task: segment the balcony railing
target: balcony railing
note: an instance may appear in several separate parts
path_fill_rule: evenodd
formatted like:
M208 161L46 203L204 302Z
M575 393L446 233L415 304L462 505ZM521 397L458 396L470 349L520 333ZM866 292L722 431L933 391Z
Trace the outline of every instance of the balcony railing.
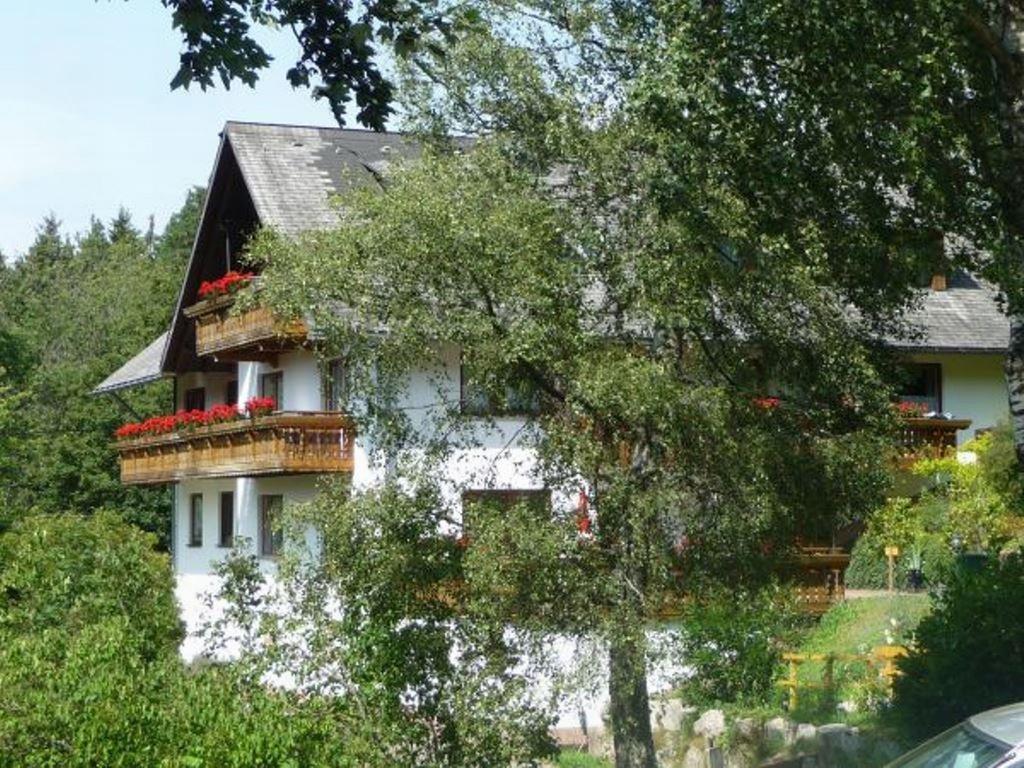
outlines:
M308 330L301 320L283 321L274 315L270 309L264 306L257 306L241 312L231 312L235 296L224 295L206 299L184 309L184 314L195 321L196 353L200 356L210 356L226 360L261 360L291 349L300 344L306 339Z
M899 444L904 454L915 455L929 455L940 456L951 450L955 450L957 443L957 432L970 426L972 421L964 419L942 419L918 417L903 417L898 439Z
M296 413L282 412L265 416L200 427L190 430L116 441L115 446L120 455L122 483L135 485L164 483L201 478L351 472L353 467L353 442L355 434L351 421L340 413Z
M850 561L850 555L842 550L829 547L815 547L805 546L800 548L795 559L795 594L798 607L802 612L814 615L822 615L833 605L845 599L845 573Z

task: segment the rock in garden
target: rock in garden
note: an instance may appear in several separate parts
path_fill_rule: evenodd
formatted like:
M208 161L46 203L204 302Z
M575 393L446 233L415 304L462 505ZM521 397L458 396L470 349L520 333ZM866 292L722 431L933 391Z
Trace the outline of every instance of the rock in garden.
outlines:
M795 742L808 741L813 741L819 733L819 729L812 724L805 723L801 723L796 726L795 735Z
M718 738L725 733L726 729L725 715L721 710L713 709L703 713L694 724L693 731L695 735L713 739Z
M794 741L794 730L790 722L781 717L776 717L767 721L764 726L765 736L768 741L778 741L785 745L791 745Z

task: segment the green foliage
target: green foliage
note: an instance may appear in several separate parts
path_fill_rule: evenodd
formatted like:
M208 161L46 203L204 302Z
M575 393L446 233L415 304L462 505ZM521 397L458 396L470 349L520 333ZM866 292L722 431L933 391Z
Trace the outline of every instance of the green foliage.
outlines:
M683 614L679 656L693 671L682 687L682 696L687 703L702 706L729 703L751 706L766 703L776 698L775 682L783 652L794 647L803 621L790 594L773 586L757 592L738 590L721 590L686 605Z
M553 755L548 729L551 722L546 702L538 700L519 664L528 662L506 635L507 621L463 611L466 583L462 567L464 553L453 536L440 533L452 518L433 484L424 483L412 488L390 483L353 493L346 483L325 486L312 504L288 510L289 551L281 564L280 584L292 607L284 616L274 610L274 592L268 592L255 558L235 552L220 568L230 608L225 620L244 641L239 669L248 679L259 680L267 673L284 672L308 695L335 695L339 678L323 670L337 670L343 681L343 710L360 723L350 751L364 765L390 764L432 766L508 766ZM322 533L317 557L312 559L299 543L311 524Z
M73 637L95 625L111 619L124 619L124 630L137 637L139 650L147 659L175 652L182 635L173 589L173 581L167 556L154 551L156 538L122 522L117 514L100 512L87 518L76 515L42 515L22 518L0 537L0 638L25 637ZM52 651L59 654L62 648L55 642Z
M1008 423L1002 422L993 430L978 438L964 448L977 451L980 471L983 481L999 495L1010 510L1024 510L1024 478L1015 454L1012 432Z
M558 768L610 768L611 764L608 760L585 753L568 750L564 750L559 753L557 764Z
M389 0L312 0L237 0L199 5L183 0L164 0L164 6L172 9L172 24L181 34L185 48L171 88L186 87L194 83L205 90L218 80L227 88L236 80L252 87L272 60L255 37L253 26L293 30L302 50L299 58L286 73L292 87L309 87L315 99L326 99L339 125L345 125L345 114L353 99L359 108L356 118L361 124L381 131L392 111L393 85L378 65L379 49L388 47L399 57L410 57L426 49L441 53L443 41L451 36L457 20L472 18L435 2L405 6Z
M935 608L919 625L911 655L900 663L901 675L895 685L895 715L907 731L923 738L980 711L1024 699L1024 572L1024 561L1017 555L994 562L978 574L960 570L934 598Z
M915 554L919 555L925 583L929 588L940 585L954 562L954 553L947 539L938 533L919 532L908 547L902 550L895 563L894 584L897 589L908 589L907 571L912 568ZM888 561L884 553L885 544L878 537L868 534L861 537L852 549L850 563L845 574L846 586L855 589L886 589L888 585Z
M4 768L113 765L178 767L337 766L360 764L349 760L348 733L335 701L276 691L238 676L231 667L186 668L177 654L181 633L167 556L154 551L155 537L125 523L114 513L101 512L90 517L59 515L24 517L0 537L0 765Z
M899 547L895 582L898 589L907 586L906 574L918 559L927 584L938 586L954 561L953 542L958 541L965 551L991 553L1019 547L1022 520L1019 514L1020 475L1008 429L1001 427L996 432L983 435L964 445L963 449L976 455L975 463L963 463L953 456L918 460L912 472L928 481L928 487L918 499L893 498L871 515L865 532L854 547L846 577L847 585L856 588L885 588L888 584L888 567L883 548L892 545Z
M158 535L166 547L170 498L166 489L127 488L120 483L116 454L110 446L112 432L128 414L108 397L94 397L89 394L96 385L166 329L198 219L203 193L197 189L190 192L182 209L171 218L162 235L150 244L122 210L109 231L95 219L90 230L72 242L62 236L58 222L50 216L41 226L35 242L24 257L0 273L0 367L7 368L11 385L18 387L17 410L0 423L0 445L7 448L0 459L0 499L8 499L7 510L55 513L66 511L82 513L107 506ZM142 413L166 410L171 391L165 383L124 394L133 409ZM0 373L0 398L4 398L4 377ZM4 443L6 432L16 436ZM18 471L4 471L8 463Z

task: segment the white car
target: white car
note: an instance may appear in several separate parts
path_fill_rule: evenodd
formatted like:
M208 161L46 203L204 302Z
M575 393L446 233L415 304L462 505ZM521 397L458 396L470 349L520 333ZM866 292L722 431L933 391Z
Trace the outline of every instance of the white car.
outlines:
M1024 768L1024 701L980 713L926 742L888 765L887 768L997 768Z

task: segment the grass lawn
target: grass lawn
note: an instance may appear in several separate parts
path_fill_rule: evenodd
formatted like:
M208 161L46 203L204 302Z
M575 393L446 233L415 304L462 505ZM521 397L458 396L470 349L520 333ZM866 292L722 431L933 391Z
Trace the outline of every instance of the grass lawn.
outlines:
M873 597L848 600L832 608L811 631L799 650L806 653L824 653L851 654L862 653L887 642L887 631L896 644L906 643L919 622L930 610L930 600L927 594L897 594L892 596Z
M925 594L894 595L849 600L834 607L808 633L796 652L811 654L832 654L843 656L869 653L875 647L888 644L905 644L909 642L918 623L930 610L930 598ZM798 709L790 715L797 719L810 722L834 721L837 717L836 705L845 702L863 709L874 699L884 694L884 689L875 671L863 662L837 661L834 668L834 690L800 689ZM822 683L825 662L808 662L800 665L799 678L804 683ZM780 690L780 698L785 699L785 693ZM848 719L861 719L855 715Z

